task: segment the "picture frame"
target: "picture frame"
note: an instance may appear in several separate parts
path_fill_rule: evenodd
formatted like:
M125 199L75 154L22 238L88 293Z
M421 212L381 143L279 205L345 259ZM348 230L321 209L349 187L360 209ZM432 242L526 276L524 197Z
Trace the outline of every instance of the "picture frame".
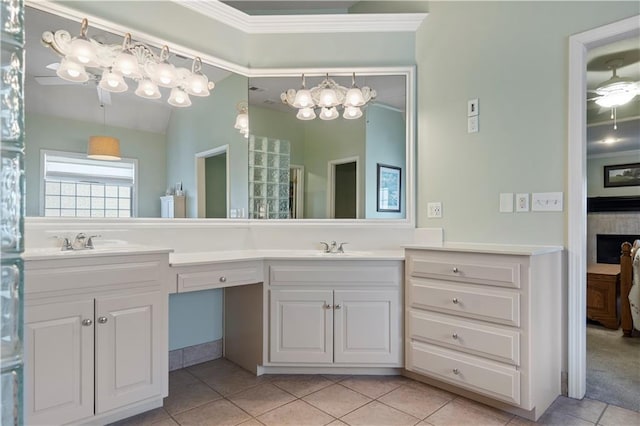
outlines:
M376 204L378 212L401 212L401 185L402 177L401 168L399 167L377 163L377 202Z
M636 163L632 163L604 166L604 187L607 188L617 187L640 186L640 162Z

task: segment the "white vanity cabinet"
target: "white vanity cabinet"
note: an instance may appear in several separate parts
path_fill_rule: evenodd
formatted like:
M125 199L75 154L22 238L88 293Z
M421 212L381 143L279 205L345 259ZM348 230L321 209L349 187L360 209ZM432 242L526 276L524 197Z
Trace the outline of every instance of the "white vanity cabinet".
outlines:
M265 310L268 314L268 359L264 359L266 365L324 366L329 365L398 367L402 365L402 310L401 303L402 261L339 261L319 260L315 261L274 261L267 264L268 284L265 288Z
M168 253L102 256L96 255L75 258L74 253L54 259L25 260L25 424L63 424L80 422L105 423L136 414L162 405L162 398L167 395L168 364L167 287L165 282L168 272Z
M532 419L537 419L560 393L561 335L561 252L559 248L497 249L412 248L406 250L406 304L405 367L410 377L420 379L475 398L481 401Z

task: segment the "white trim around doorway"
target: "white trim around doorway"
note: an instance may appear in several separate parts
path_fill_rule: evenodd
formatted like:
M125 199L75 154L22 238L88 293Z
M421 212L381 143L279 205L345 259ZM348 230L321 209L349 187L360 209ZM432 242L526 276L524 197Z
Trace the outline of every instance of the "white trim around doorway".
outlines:
M229 145L227 144L206 151L195 153L195 160L196 182L196 212L198 218L206 218L206 198L205 165L206 158L224 154L227 154L226 159L226 204L227 208L226 217L229 217L230 195L229 168L229 157L228 153L229 149Z

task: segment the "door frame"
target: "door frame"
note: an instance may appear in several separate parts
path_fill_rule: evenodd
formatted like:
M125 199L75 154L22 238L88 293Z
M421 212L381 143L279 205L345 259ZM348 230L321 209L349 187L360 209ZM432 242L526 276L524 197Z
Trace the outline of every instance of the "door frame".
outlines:
M344 158L332 160L328 161L327 182L327 218L331 219L335 218L335 184L336 166L339 165L355 162L356 168L356 219L360 217L361 210L360 201L360 156L353 156Z
M206 183L205 162L206 158L214 157L219 155L226 154L226 171L226 217L229 218L230 202L229 162L229 145L227 144L205 151L199 152L195 154L195 165L196 197L196 208L197 218L206 218Z
M567 221L568 237L567 249L568 269L567 320L568 324L567 337L567 353L568 397L582 399L586 392L586 235L587 228L586 205L587 192L586 187L586 64L587 50L640 34L640 14L632 17L577 34L569 36L568 138L568 208Z
M295 193L291 195L296 201L296 218L300 219L304 218L304 190L305 192L304 183L304 171L305 167L302 165L290 164L290 177L292 171L296 171L297 184Z

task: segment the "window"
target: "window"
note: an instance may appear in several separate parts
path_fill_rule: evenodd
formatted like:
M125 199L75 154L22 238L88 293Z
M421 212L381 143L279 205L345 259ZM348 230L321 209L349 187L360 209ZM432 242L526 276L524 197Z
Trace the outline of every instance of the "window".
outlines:
M41 209L44 216L55 217L132 217L136 215L137 159L123 159L119 161L109 161L88 159L85 154L42 150L41 154L42 180L42 198Z

